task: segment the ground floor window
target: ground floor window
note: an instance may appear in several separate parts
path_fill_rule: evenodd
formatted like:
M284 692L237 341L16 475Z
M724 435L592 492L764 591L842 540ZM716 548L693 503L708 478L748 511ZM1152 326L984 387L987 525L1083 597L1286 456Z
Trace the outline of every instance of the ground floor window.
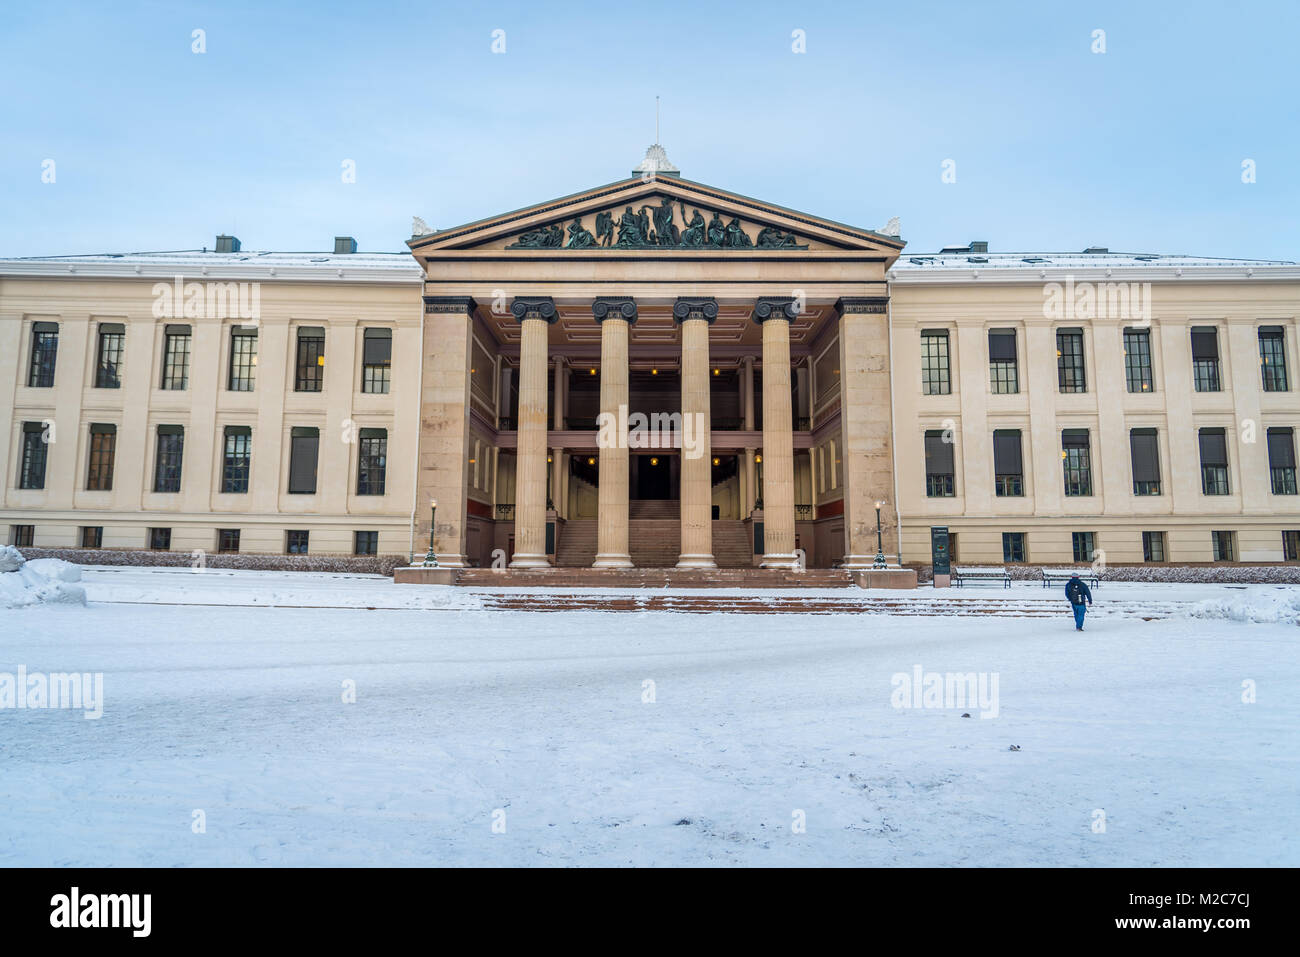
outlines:
M160 550L165 551L170 550L171 544L171 528L151 528L148 530L149 536L149 548L152 550Z
M288 530L287 535L286 550L288 554L308 554L309 538L309 531L305 530Z
M238 553L240 549L240 529L218 529L218 553Z
M1160 531L1147 531L1142 533L1143 555L1144 562L1165 562L1165 533Z
M1021 563L1026 562L1025 533L1021 532L1002 532L1003 556L1004 563Z
M1288 530L1282 532L1284 555L1284 560L1289 561L1296 561L1300 560L1300 530Z
M10 527L10 543L17 547L32 547L34 542L34 525L14 525Z
M1072 532L1072 539L1073 559L1075 563L1091 562L1095 551L1095 532Z
M354 554L359 555L373 555L377 554L378 537L378 531L355 531Z
M103 527L81 527L81 548L96 549L102 547L102 539Z
M1231 531L1212 531L1213 561L1235 561L1235 533Z

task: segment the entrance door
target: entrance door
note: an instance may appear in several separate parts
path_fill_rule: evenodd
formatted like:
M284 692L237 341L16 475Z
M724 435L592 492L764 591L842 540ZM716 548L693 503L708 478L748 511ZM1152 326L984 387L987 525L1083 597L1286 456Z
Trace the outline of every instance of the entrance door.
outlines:
M675 456L659 454L644 454L632 456L632 467L635 471L632 484L634 498L641 500L665 500L677 498L674 492Z

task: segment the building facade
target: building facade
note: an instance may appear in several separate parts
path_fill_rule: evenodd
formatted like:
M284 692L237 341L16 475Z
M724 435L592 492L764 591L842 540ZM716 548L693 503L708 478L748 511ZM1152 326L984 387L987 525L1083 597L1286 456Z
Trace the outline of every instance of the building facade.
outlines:
M227 236L212 251L0 260L1 527L15 545L298 554L424 555L435 501L434 538L439 565L538 567L868 567L876 561L928 564L932 527L948 528L959 563L1295 561L1300 544L1294 430L1300 420L1295 381L1300 268L1292 264L1116 254L992 254L980 242L927 255L906 255L896 229L863 230L683 179L656 151L626 180L451 229L411 237L407 254L362 254L344 237L324 254L248 253Z

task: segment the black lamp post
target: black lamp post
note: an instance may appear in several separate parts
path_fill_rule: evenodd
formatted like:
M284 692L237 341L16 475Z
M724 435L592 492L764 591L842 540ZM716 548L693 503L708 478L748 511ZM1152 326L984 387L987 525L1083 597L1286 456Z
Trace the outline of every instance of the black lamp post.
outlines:
M423 563L425 567L438 567L435 552L435 530L436 500L431 500L431 519L429 543L429 547Z
M875 507L877 522L877 538L878 550L873 563L873 568L887 568L887 563L883 551L882 527L881 518L881 509L884 503L880 501L875 501Z

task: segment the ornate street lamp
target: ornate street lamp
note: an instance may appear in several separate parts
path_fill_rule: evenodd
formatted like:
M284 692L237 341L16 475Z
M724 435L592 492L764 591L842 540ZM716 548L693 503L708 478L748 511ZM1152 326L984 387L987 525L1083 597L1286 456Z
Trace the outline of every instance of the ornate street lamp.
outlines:
M873 568L882 569L888 567L883 551L883 546L881 516L881 510L884 503L881 501L875 501L875 507L877 522L877 538L878 550L873 563Z
M438 567L435 552L435 530L436 500L431 500L430 504L431 510L431 521L430 528L429 547L423 563L425 567Z

